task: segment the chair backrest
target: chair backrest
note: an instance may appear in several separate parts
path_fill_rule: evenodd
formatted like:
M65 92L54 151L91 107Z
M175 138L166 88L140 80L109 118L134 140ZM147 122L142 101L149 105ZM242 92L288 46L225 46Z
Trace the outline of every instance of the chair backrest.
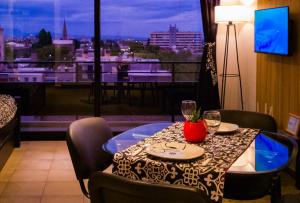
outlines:
M153 184L134 180L111 174L100 172L95 172L89 181L89 190L91 202L92 203L154 203L205 203L211 202L207 197L196 188L167 184Z
M239 125L240 127L251 128L255 128L260 129L264 131L275 132L277 132L277 124L274 118L270 115L261 113L248 111L234 110L226 110L222 109L220 110L219 110L221 114L221 120L224 122L234 123Z
M109 166L112 161L112 156L107 153L102 149L102 145L112 137L112 134L110 129L103 118L97 117L93 117L91 118L86 118L75 121L71 123L68 130L66 138L67 144L74 168L77 178L81 185L82 189L84 193L83 183L83 179L89 178L91 174L97 171L102 170Z

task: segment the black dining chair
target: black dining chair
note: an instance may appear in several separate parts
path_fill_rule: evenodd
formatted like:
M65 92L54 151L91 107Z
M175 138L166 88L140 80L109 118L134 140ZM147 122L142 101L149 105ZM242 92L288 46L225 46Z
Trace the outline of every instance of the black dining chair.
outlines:
M101 172L95 172L91 177L88 184L90 195L91 203L151 203L155 202L156 203L207 203L211 202L208 197L204 196L205 194L201 193L198 189L191 187L182 186L169 184L153 184L130 179L112 174Z
M295 157L298 148L297 144L295 140L282 134L269 132L262 132L262 133L275 140L287 147L288 151L288 160L285 164L280 167L273 170L258 172L260 171L252 172L242 172L240 171L236 172L232 171L228 171L225 176L224 195L225 198L240 200L251 200L260 198L266 195L271 195L271 203L279 203L281 199L281 189L280 172L281 172L288 167L293 157Z
M238 125L239 125L239 127L260 129L264 131L275 132L277 132L277 124L274 118L271 116L267 114L256 112L249 111L233 110L228 110L222 109L220 110L219 110L221 115L221 119L223 122L234 123Z
M101 146L113 136L110 129L103 118L97 117L91 117L78 120L71 123L67 132L66 140L69 151L72 161L76 176L80 184L81 189L83 193L86 197L90 197L84 184L84 179L88 179L92 173L107 168L112 162L112 156L104 151Z

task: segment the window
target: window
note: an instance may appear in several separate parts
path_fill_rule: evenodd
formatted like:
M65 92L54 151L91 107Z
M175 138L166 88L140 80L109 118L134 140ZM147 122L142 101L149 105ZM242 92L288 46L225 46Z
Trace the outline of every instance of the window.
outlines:
M159 61L179 61L183 62L200 61L202 56L204 40L201 16L201 8L199 0L192 0L188 1L184 0L133 0L129 1L119 0L112 1L108 0L102 0L101 21L102 38L104 49L109 47L108 43L117 42L116 49L125 46L129 46L129 51L122 52L115 50L111 52L111 55L115 55L126 60L135 61L139 59L144 62L150 59L156 59ZM190 64L177 64L175 69L176 73L175 78L176 81L196 81L198 74L198 67ZM171 72L171 64L166 64L160 68Z
M191 99L195 97L195 85L198 79L198 70L203 48L203 37L200 4L200 0L133 0L129 1L121 0L101 0L101 84L101 110L102 115L122 114L127 115L170 115L172 102L178 103L183 97ZM0 63L1 71L8 75L9 81L20 82L20 86L27 88L27 92L32 93L31 97L27 96L23 99L29 100L26 104L36 103L39 105L27 105L25 115L94 115L95 90L93 85L95 80L94 51L94 0L1 0L0 7L0 61L6 60L10 63ZM32 78L32 82L37 84L30 84L29 78L23 78L25 74L39 76ZM175 99L173 92L182 92ZM11 85L8 89L12 90L18 86Z

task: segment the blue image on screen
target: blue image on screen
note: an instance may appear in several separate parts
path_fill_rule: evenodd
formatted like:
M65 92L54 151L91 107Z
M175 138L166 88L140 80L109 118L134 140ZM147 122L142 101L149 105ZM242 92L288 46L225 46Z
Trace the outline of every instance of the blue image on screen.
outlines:
M279 8L267 9L263 10L259 10L255 11L255 51L257 52L272 53L276 54L289 55L289 45L288 41L289 29L289 11L288 7L281 7Z
M256 171L265 171L277 169L287 163L289 159L289 150L287 146L282 144L279 142L267 136L262 133L261 133L256 137L255 142L255 167Z

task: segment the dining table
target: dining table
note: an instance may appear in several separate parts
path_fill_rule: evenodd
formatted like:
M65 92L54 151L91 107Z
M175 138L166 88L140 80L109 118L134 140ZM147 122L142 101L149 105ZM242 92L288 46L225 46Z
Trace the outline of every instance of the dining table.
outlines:
M221 202L224 194L224 184L225 174L234 174L238 173L253 174L276 170L281 168L289 162L290 151L288 146L269 136L267 132L262 132L258 129L240 128L232 132L212 135L208 135L203 143L189 143L185 141L183 134L183 122L161 122L143 125L126 131L112 138L102 146L103 149L114 156L113 160L112 173L123 176L128 178L156 183L166 183L183 185L196 187L208 196L214 202ZM195 145L204 149L204 154L196 159L186 160L174 160L162 159L149 154L149 146L162 142L176 142Z

